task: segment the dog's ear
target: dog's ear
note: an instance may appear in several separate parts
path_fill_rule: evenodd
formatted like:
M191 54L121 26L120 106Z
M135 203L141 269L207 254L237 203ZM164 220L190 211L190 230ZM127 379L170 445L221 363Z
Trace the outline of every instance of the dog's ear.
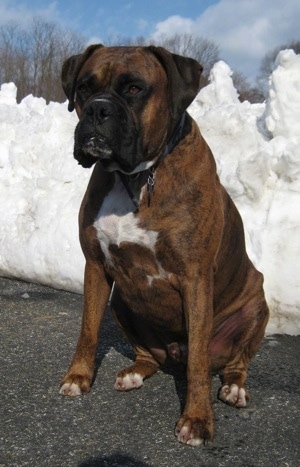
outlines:
M69 101L68 109L70 112L74 110L74 106L75 86L78 75L83 65L86 61L93 53L97 49L104 46L101 44L95 44L89 46L82 54L74 55L69 58L63 63L61 76L62 86L65 93Z
M162 47L149 46L150 51L153 53L160 62L166 71L169 82L169 96L173 119L178 119L194 99L199 91L200 77L203 67L194 59L171 53Z

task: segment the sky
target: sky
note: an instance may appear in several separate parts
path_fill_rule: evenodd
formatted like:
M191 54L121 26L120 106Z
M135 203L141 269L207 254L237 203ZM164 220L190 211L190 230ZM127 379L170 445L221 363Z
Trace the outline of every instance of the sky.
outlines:
M213 41L220 48L220 58L226 61L232 70L240 71L251 80L257 75L260 63L265 54L280 45L289 43L293 40L300 40L299 26L300 22L300 0L239 0L101 0L80 1L76 0L0 0L0 25L10 20L26 23L33 16L39 15L50 21L54 21L69 29L76 31L86 37L88 43L103 42L118 36L134 38L141 36L158 39L162 35L170 35L176 33L189 33Z

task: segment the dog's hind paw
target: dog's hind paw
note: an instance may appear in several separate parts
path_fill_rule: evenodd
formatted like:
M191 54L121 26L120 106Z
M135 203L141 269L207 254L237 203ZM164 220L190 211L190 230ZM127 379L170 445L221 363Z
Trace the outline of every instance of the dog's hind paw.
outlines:
M132 389L136 389L142 386L143 384L143 379L141 375L137 373L128 373L125 375L117 375L116 382L115 380L114 388L121 391L127 391Z
M234 384L229 385L225 384L221 388L218 395L219 399L228 404L232 406L234 406L238 408L246 407L247 405L247 401L249 398L249 396L247 392L243 387L239 387L238 385Z

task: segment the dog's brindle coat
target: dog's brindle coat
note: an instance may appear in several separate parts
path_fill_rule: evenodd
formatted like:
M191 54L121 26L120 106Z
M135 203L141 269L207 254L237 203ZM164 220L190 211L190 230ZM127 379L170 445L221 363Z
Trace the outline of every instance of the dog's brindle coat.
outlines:
M169 53L165 49L153 47L105 47L98 45L88 48L83 54L72 57L65 62L62 73L63 87L69 100L69 110L76 109L79 119L75 132L74 156L84 168L96 163L80 210L79 220L81 245L86 259L84 286L84 307L81 332L72 364L62 382L60 394L73 396L88 392L92 382L99 329L113 285L112 307L117 321L135 349L136 361L117 375L115 386L119 391L137 388L161 366L170 362L185 362L188 387L185 407L175 429L178 440L189 445L207 444L213 440L214 420L211 398L211 371L222 371L219 398L230 405L244 407L249 396L244 387L248 363L260 345L268 318L268 310L263 291L263 277L254 267L246 254L242 221L231 199L219 181L213 157L195 122L185 111L197 94L201 67L196 61ZM147 181L154 172L154 191L147 193ZM179 131L177 126L185 113L184 125ZM137 207L132 200L134 196L138 201Z

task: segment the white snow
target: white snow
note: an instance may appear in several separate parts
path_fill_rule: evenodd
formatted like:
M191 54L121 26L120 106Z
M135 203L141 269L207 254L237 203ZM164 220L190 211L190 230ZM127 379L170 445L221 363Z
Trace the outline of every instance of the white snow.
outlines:
M269 80L269 98L265 104L240 103L231 78L231 71L224 62L218 62L211 71L211 83L199 93L188 110L198 123L216 158L221 180L233 198L243 217L246 233L247 248L252 261L265 275L265 290L271 313L271 317L267 330L269 334L275 333L300 334L300 231L300 56L290 50L281 52L277 58L276 67ZM79 167L73 157L73 133L77 120L75 113L68 113L67 104L51 103L47 105L43 99L27 96L20 104L16 104L16 86L12 83L1 85L0 101L0 276L11 277L36 282L71 291L82 293L84 262L78 239L77 217L80 203L92 170Z

